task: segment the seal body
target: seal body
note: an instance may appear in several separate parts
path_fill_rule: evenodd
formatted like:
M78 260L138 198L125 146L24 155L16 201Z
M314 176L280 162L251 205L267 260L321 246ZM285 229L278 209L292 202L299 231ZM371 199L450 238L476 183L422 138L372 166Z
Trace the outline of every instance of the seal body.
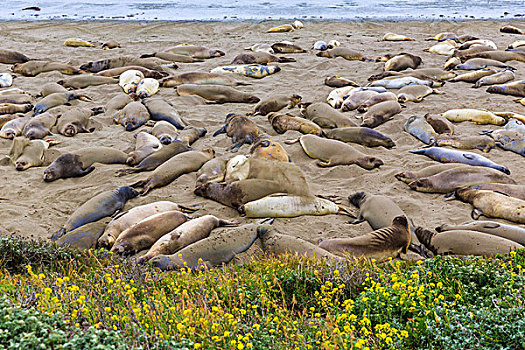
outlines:
M412 116L408 118L404 125L404 130L408 133L415 137L419 140L425 143L430 145L435 144L438 137L436 133L430 124L426 122L425 118L421 116Z
M495 141L489 137L480 135L481 136L469 136L465 137L457 136L443 137L438 139L433 145L440 146L448 146L459 149L477 149L487 153L493 148L495 147Z
M439 134L447 134L450 136L454 135L455 129L453 125L453 124L444 117L442 115L427 113L424 117L427 122L431 125L435 132Z
M172 124L178 129L182 129L186 127L186 123L182 119L180 115L173 105L161 98L147 98L142 100L142 102L146 107L152 120L159 121L164 121L168 122Z
M57 240L57 245L62 246L70 247L80 249L95 249L97 246L97 241L104 231L107 225L107 219L104 218L98 221L89 223L82 226L69 232Z
M50 134L51 133L51 129L55 124L57 119L56 115L46 112L30 119L25 125L23 129L22 134L26 137L31 140L36 139L41 139Z
M211 182L223 182L226 171L226 160L220 157L216 157L209 160L197 171L196 178L197 178L196 183L197 187L204 184Z
M520 80L522 81L518 81L505 84L489 86L486 91L490 93L495 93L514 96L525 97L525 80Z
M68 75L76 74L80 74L81 70L77 69L77 68L70 65L57 62L43 61L34 60L23 63L16 63L11 67L11 71L21 74L25 76L33 77L41 73L55 71Z
M49 143L41 140L30 140L25 137L16 137L13 141L9 154L9 157L14 164L17 171L22 171L27 169L30 167L36 167L41 166L44 162L44 152L49 148Z
M519 131L515 131L503 129L483 132L490 136L494 140L497 145L503 149L508 150L521 155L525 157L525 135Z
M132 131L136 129L146 123L150 118L149 112L145 106L140 102L130 102L124 107L114 119L115 122L124 126L126 131Z
M250 154L251 158L272 160L288 162L291 162L291 158L289 155L280 143L271 139L268 137L259 137L253 145L250 150Z
M144 79L144 74L139 70L126 70L120 74L119 79L119 85L127 95L135 92L139 83Z
M165 51L167 52L181 55L185 55L200 59L206 59L216 57L220 57L225 55L225 53L219 50L215 49L210 49L206 47L193 45L179 45Z
M158 150L162 147L162 145L158 138L146 132L142 131L136 135L136 139L135 150L129 153L127 158L126 163L132 166L137 164L141 162L145 158L149 155Z
M163 120L156 122L154 127L149 132L158 139L162 144L167 145L173 142L177 139L178 135L177 128L173 124Z
M512 197L496 192L471 188L462 189L456 190L456 196L462 200L471 203L475 208L472 214L473 218L477 219L481 214L487 217L500 218L521 224L525 224L525 200Z
M138 98L145 98L150 97L158 92L159 88L159 83L156 79L150 78L144 78L138 84L135 92Z
M7 121L2 127L0 131L0 137L8 139L12 139L17 136L21 135L25 125L31 120L31 117L20 117Z
M66 105L72 100L79 99L83 101L91 101L91 98L83 94L79 94L71 92L65 92L61 93L53 93L45 97L38 102L36 104L34 108L35 114L39 114L44 112L51 108L62 105Z
M268 113L268 119L275 131L280 134L284 133L289 130L293 130L298 131L304 134L312 134L320 136L322 134L322 130L320 126L309 120L288 114L283 114L275 112Z
M431 165L417 171L408 171L402 172L395 174L395 178L408 184L409 183L419 178L428 177L442 172L451 169L459 167L470 167L469 165L458 163L446 163L440 164Z
M332 108L326 103L316 103L312 104L300 104L300 111L301 115L317 124L323 128L332 128L355 127L358 125L352 121L352 120L342 113Z
M245 116L233 113L231 113L226 116L226 121L224 126L213 134L214 137L222 133L226 133L230 137L231 137L234 144L231 148L232 151L236 151L246 143L251 145L257 139L259 132L257 125L252 120Z
M77 89L82 89L91 86L95 86L109 84L117 84L118 80L114 78L110 77L99 76L89 75L81 75L73 77L56 82L66 88Z
M417 67L423 63L421 57L417 56L407 53L402 53L391 58L385 63L384 70L387 71L401 71L405 70L409 68L414 69L419 68Z
M22 53L15 51L3 49L0 52L0 63L6 64L23 63L24 63L30 60L27 56Z
M177 92L179 96L188 95L198 95L209 101L209 103L250 103L257 103L260 99L253 95L242 92L228 86L214 85L185 84L177 86Z
M489 124L502 125L505 123L505 119L496 115L492 112L474 109L454 109L440 114L451 121L456 122L470 121L476 124Z
M386 101L377 104L373 106L367 111L363 117L363 120L360 126L363 127L375 128L376 127L391 119L392 117L401 112L401 105L396 101Z
M277 112L286 107L290 109L294 107L301 102L302 97L296 94L290 96L286 95L277 95L265 100L259 101L254 108L252 112L253 115L266 115L271 112Z
M57 126L58 132L63 135L70 137L74 136L78 133L86 133L91 131L88 128L89 120L93 113L90 109L84 108L76 108L66 112L58 119Z
M164 87L175 87L184 84L191 84L214 85L236 86L238 85L248 85L231 77L221 74L201 72L187 72L189 73L184 73L171 77L166 78L161 81L161 85Z
M522 245L525 245L525 228L514 225L505 224L492 221L475 221L473 222L465 223L456 225L452 224L444 224L436 228L436 232L453 231L460 230L464 231L465 230L481 232L511 240Z
M395 146L394 141L389 137L373 129L364 127L347 127L343 128L334 128L324 132L325 136L328 138L337 140L345 142L357 143L369 147L375 147L382 146L386 148L391 148Z
M353 60L364 61L367 59L359 52L348 48L342 47L336 47L336 48L319 52L315 55L321 57L334 58L341 57L347 60Z

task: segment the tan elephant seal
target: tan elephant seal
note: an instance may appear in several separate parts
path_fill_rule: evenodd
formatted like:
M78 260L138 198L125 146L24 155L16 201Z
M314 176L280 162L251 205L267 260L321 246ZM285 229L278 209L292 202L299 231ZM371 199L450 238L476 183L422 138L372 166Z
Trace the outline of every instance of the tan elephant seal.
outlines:
M121 44L118 42L114 40L110 40L102 44L102 49L106 50L118 48L121 48Z
M463 82L474 83L481 79L481 78L489 76L497 73L497 70L490 68L485 68L487 69L483 69L472 71L458 75L449 81L453 82Z
M17 136L21 135L23 130L25 126L31 119L31 117L20 116L16 118L8 121L4 124L0 130L0 137L8 139L12 139Z
M331 75L324 79L324 84L330 87L338 88L342 87L351 86L357 87L360 85L359 84L352 80L342 77L335 75Z
M82 71L73 66L57 62L43 61L33 60L23 63L15 63L11 68L12 72L21 74L25 76L33 77L41 73L49 72L53 71L57 71L63 74L69 75L78 74L82 73Z
M78 99L79 100L88 102L92 101L90 97L84 94L79 94L71 92L66 92L62 93L53 93L45 97L36 103L34 107L35 114L39 114L44 112L54 107L65 105L69 105L70 101Z
M227 161L221 157L217 157L211 159L204 164L197 172L196 177L196 187L203 185L210 182L222 182L224 179L226 171L226 167Z
M210 49L206 47L193 45L179 45L165 51L166 52L183 55L191 56L195 58L201 59L205 59L224 56L225 54L224 52L216 49Z
M269 63L278 62L278 63L295 62L296 60L290 57L279 57L269 53L263 52L254 52L250 53L242 53L238 55L234 58L230 64L234 65L251 64L261 64L265 65Z
M423 61L422 61L421 57L417 56L407 53L401 53L394 56L385 62L384 71L401 71L405 70L409 68L413 69L417 69L421 65Z
M331 107L326 103L299 103L300 111L301 115L317 124L323 128L332 128L355 127L358 125L344 114Z
M322 167L326 167L340 165L347 165L356 164L365 169L370 170L378 167L384 164L380 159L370 156L364 154L353 147L341 141L325 139L314 135L304 135L297 139L290 141L285 141L285 143L291 143L300 142L301 145L306 154L310 157L319 160L316 164Z
M94 114L93 111L87 108L74 108L63 113L58 120L57 125L57 129L59 133L65 136L72 137L79 133L86 133L93 132L95 129L88 129L88 125L90 121L90 117Z
M522 184L490 182L492 183L486 183L469 186L470 188L474 189L492 191L500 193L505 195L523 200L525 200L525 185Z
M288 114L284 114L275 112L270 112L268 115L268 120L274 129L278 134L282 134L289 130L293 130L301 132L303 134L312 134L320 136L323 132L320 126L310 120Z
M127 71L130 70L140 71L145 78L161 79L166 77L170 74L165 72L150 69L140 66L124 66L122 67L118 67L114 68L106 69L94 74L94 75L99 76L111 77L120 78L120 76Z
M163 68L155 61L149 59L145 59L129 56L121 56L119 57L112 57L112 58L89 62L80 66L80 69L84 71L88 71L92 73L97 73L104 70L122 67L131 66L140 66L148 69L162 72Z
M101 218L99 221L89 223L73 230L69 232L65 235L58 239L56 243L59 246L81 249L96 249L98 240L103 233L108 224L109 218Z
M472 218L477 219L482 215L488 217L505 219L516 223L525 224L525 200L523 200L505 195L497 192L477 189L474 188L456 189L455 196L463 201L471 203L475 208L472 212Z
M25 125L23 129L22 134L26 137L31 140L36 139L41 139L50 134L51 134L51 129L55 124L57 120L57 115L47 112L46 113L40 114L32 118Z
M187 63L203 62L203 60L201 59L194 58L190 56L186 55L182 55L169 52L154 52L156 53L148 54L144 54L139 57L141 58L145 58L154 57L159 58L166 61L176 62Z
M38 96L43 97L45 97L51 94L56 93L65 93L69 91L64 87L63 86L53 82L50 83L47 83L43 85L38 95Z
M384 260L396 257L401 253L406 253L411 241L411 237L408 220L405 216L396 216L393 220L390 226L382 228L360 236L351 238L336 238L324 240L318 246L334 254L342 256L350 255L358 258L363 257L373 259Z
M464 230L475 231L489 234L507 239L523 245L525 244L525 228L514 225L505 224L492 221L475 221L473 222L458 224L444 224L436 228L437 232Z
M277 161L291 162L291 158L290 156L279 142L275 141L268 137L260 136L257 140L252 146L250 150L250 157L256 159L276 160Z
M229 149L235 153L242 145L247 144L253 144L258 137L259 133L259 130L255 122L244 115L231 113L226 116L225 123L222 127L213 134L214 138L220 134L225 133L232 138L233 146Z
M321 57L334 58L341 57L347 60L352 60L365 61L368 59L363 56L363 54L357 51L348 48L342 47L336 47L336 48L323 51L317 53L316 56Z
M0 63L5 64L26 63L24 62L30 61L30 58L29 58L25 55L19 52L10 50L9 50L4 49L0 50Z
M187 84L214 85L234 86L243 85L250 85L247 83L241 82L229 76L221 74L214 73L200 72L188 72L165 78L161 82L161 86L166 87L176 87L180 85Z
M208 101L205 103L215 103L219 104L226 103L258 103L260 100L257 96L239 91L229 86L213 85L182 84L184 85L178 85L176 89L179 96L190 95L197 95L202 97Z
M409 183L420 178L423 178L432 176L450 169L461 167L470 169L471 166L469 165L458 163L446 163L440 164L431 165L419 170L399 172L400 173L395 174L395 178L408 184Z
M521 80L519 81L513 82L505 84L489 86L486 91L490 93L496 93L501 94L521 97L525 97L525 80Z
M25 104L5 103L0 103L0 115L5 114L9 114L24 113L29 112L32 108L33 110L33 105L29 103Z
M365 102L379 93L375 91L367 90L360 91L353 93L351 92L349 96L344 100L341 106L341 112L351 111L356 109L360 106L364 104Z
M140 102L135 101L127 104L125 106L114 118L114 122L123 126L124 126L126 131L132 131L143 125L150 119L150 115L146 107Z
M105 114L108 116L113 117L128 104L132 102L134 102L133 101L132 97L125 93L120 93L118 94L117 94L108 101L105 106Z
M199 128L191 126L187 126L181 131L180 131L178 137L177 135L177 140L184 145L188 147L191 145L200 138L205 136L204 135L207 133L207 129L203 128Z
M129 153L127 158L126 163L133 166L139 163L148 156L162 148L162 145L158 138L144 131L142 131L135 135L136 140L135 145L135 150Z
M266 115L271 112L277 112L286 107L291 109L301 102L302 97L296 94L290 96L286 95L277 95L264 100L259 101L254 108L251 113L253 115Z
M371 107L363 116L362 120L361 127L365 127L374 128L384 123L392 118L392 117L401 112L402 108L400 104L396 101L386 101L377 104Z
M439 137L434 143L434 145L442 147L445 146L449 146L454 148L468 150L473 149L477 149L483 152L487 153L496 146L495 140L490 137L485 135L469 136L461 136L457 135L459 136Z
M38 167L43 165L45 161L45 152L50 146L61 142L50 140L45 141L41 140L30 140L25 137L15 137L11 146L8 156L13 164L14 164L17 171L22 171L32 167Z
M338 140L343 142L347 142L356 143L369 147L375 147L382 146L386 148L391 148L395 146L394 141L389 137L373 129L362 127L346 127L344 128L336 128L323 131L324 135L328 138Z
M362 113L366 112L373 106L382 102L389 101L398 101L398 96L395 94L391 92L382 92L373 96L368 99L362 104L357 107L358 112Z
M166 121L158 121L150 131L150 133L158 139L162 144L167 145L173 142L177 139L179 133L176 127L172 124Z
M515 75L512 71L506 70L502 72L501 72L485 77L482 78L477 81L473 87L476 88L489 85L502 84L506 83L515 79Z
M99 76L91 75L81 75L73 77L66 79L57 81L57 84L61 85L66 88L75 89L81 89L86 88L90 86L96 86L110 84L116 84L120 81L112 77Z

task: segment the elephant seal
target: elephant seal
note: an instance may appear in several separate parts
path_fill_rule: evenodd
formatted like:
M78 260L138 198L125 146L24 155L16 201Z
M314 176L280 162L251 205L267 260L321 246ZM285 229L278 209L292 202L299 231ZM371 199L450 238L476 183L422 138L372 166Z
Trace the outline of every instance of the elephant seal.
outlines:
M125 93L121 93L117 94L108 101L105 106L105 113L106 115L111 117L115 116L115 114L121 110L128 104L133 101L132 97Z
M0 137L8 139L12 139L17 136L21 135L25 125L31 120L31 117L26 117L20 116L5 123L0 130Z
M141 257L140 261L146 261L160 254L167 255L173 254L195 242L208 237L213 229L222 226L238 226L237 222L220 219L212 215L206 215L201 217L194 219L184 223L172 231L166 234L157 240L145 255Z
M357 87L360 85L355 82L355 81L335 75L331 75L326 78L325 77L324 84L330 87L338 88L342 87L351 86Z
M43 61L32 60L24 63L15 63L11 68L12 72L21 74L25 76L32 77L45 72L57 71L63 74L69 75L78 74L82 73L82 71L70 65L57 62Z
M211 182L223 182L226 171L226 160L220 157L216 157L209 160L197 171L196 178L196 187Z
M143 73L139 70L125 70L119 77L119 85L127 95L128 94L132 95L136 90L138 85L144 78Z
M188 147L200 138L204 136L207 132L208 131L204 128L200 128L189 126L183 129L179 134L177 138L177 140Z
M382 228L360 236L351 238L336 238L324 240L318 246L334 254L343 256L347 255L351 255L358 258L363 257L384 261L390 257L395 258L401 253L406 253L411 241L408 219L404 216L396 216L393 220L390 226Z
M286 107L291 109L301 102L302 97L296 94L290 96L286 95L277 95L264 100L259 101L254 108L251 113L253 115L262 115L264 116L271 112L277 112Z
M341 112L351 111L356 109L363 104L368 100L374 96L380 94L378 92L369 90L355 92L354 93L350 92L349 96L344 100L341 106Z
M187 210L190 208L181 206L176 203L168 201L159 201L135 207L113 218L107 226L102 236L98 240L98 245L109 250L112 247L115 241L122 232L139 222L153 215L160 213L171 211L178 211Z
M352 120L342 113L336 110L329 105L325 103L299 103L300 111L301 115L317 124L323 128L332 128L355 127L358 125L352 121Z
M166 61L176 62L187 63L203 62L203 60L201 59L194 58L190 56L186 55L182 55L169 52L154 52L156 53L148 54L144 54L139 57L142 58L156 57Z
M525 35L525 31L522 30L514 26L510 25L506 25L500 28L500 32L506 33L517 34Z
M360 210L358 219L350 223L355 224L367 221L372 229L376 230L390 226L394 218L400 216L408 217L399 206L387 196L368 194L364 192L357 192L348 196L348 199L350 203Z
M258 238L258 224L247 224L237 227L233 227L218 234L213 234L186 247L171 255L158 255L150 260L153 266L165 270L173 270L185 268L193 270L197 270L201 268L210 268L228 263L234 259L236 255L240 254L248 250Z
M300 142L303 149L308 156L319 160L316 164L322 167L326 167L340 165L347 165L356 164L365 169L371 170L384 164L382 160L364 154L353 147L341 141L324 139L314 135L303 135L296 140L290 141L285 141L285 143L291 143Z
M401 105L396 101L386 101L377 104L371 107L363 116L362 120L361 127L365 127L374 128L384 123L392 118L392 117L401 112Z
M387 33L382 37L381 41L416 41L403 35L392 33Z
M501 72L485 77L482 78L477 81L473 87L477 88L488 85L503 84L508 82L514 80L515 76L515 75L512 71L506 70L502 72Z
M30 119L25 125L23 129L22 134L26 137L31 140L36 139L41 139L50 134L51 134L51 129L55 124L57 119L56 115L46 112Z
M483 69L472 71L458 75L450 80L452 82L463 82L474 83L483 78L497 73L497 70L490 68L487 68Z
M525 200L523 200L505 195L494 191L480 190L474 188L456 189L455 196L463 201L471 203L475 208L472 212L472 218L476 220L482 215L487 217L500 218L521 224L525 224Z
M122 231L114 243L110 251L122 255L132 255L144 249L150 248L157 240L186 222L191 219L191 217L179 211L175 210L158 213L148 217L140 221L134 225Z
M125 164L128 156L124 152L108 147L90 147L61 155L45 169L43 177L44 181L49 182L62 178L76 177L85 176L96 168L92 165L95 163L110 164Z
M236 65L249 64L266 64L276 62L282 63L289 62L293 62L297 61L293 58L287 57L279 57L269 53L263 52L254 52L250 53L242 53L238 55L234 58L230 64Z
M96 249L98 239L103 233L106 227L108 222L108 218L103 218L98 221L89 223L75 229L69 232L57 240L56 243L59 246L69 247L79 249Z
M145 195L154 188L165 186L184 174L199 170L207 161L214 157L215 153L212 149L208 148L201 151L192 151L184 152L174 156L156 168L146 179L138 181L131 185L133 187L144 187L140 195Z
M268 120L274 129L278 134L282 134L289 130L293 130L301 132L303 134L312 134L320 136L323 132L320 126L310 120L288 114L283 114L275 112L270 112L268 115Z
M417 171L408 171L402 172L395 174L396 179L404 182L408 184L409 183L420 178L429 177L447 170L459 167L466 167L470 168L472 166L468 165L459 163L446 163L440 164L431 165Z
M525 53L511 51L497 50L490 50L492 51L481 52L461 57L463 61L464 59L465 61L476 58L488 59L498 61L504 63L508 61L513 61L525 62Z
M120 81L112 77L99 76L91 75L81 75L73 77L66 79L57 81L57 84L61 85L66 88L75 89L82 89L91 86L96 86L110 84L116 84Z
M206 103L215 103L219 104L226 103L258 103L260 100L257 96L242 92L228 86L214 85L183 84L176 87L176 89L179 96L190 95L197 95L202 97L207 100Z
M132 131L143 125L150 119L150 115L147 108L140 102L135 101L127 104L117 115L114 119L114 122L123 126L124 126L126 131Z
M159 88L159 83L156 79L150 78L143 78L138 84L135 92L136 98L142 99L150 97L158 92Z
M514 152L523 156L525 156L525 135L519 131L515 131L504 129L489 131L483 131L484 134L490 136L498 146L505 150L508 150Z
M151 119L157 121L164 121L168 122L172 124L178 129L184 129L187 125L182 119L178 112L173 106L173 105L161 98L146 98L141 101L147 109L149 113Z
M490 256L498 254L505 254L517 249L523 248L522 245L504 238L476 231L468 230L454 230L437 233L428 230L421 227L416 228L416 234L421 242L431 251L436 255L469 255Z
M19 52L10 50L3 49L1 50L0 51L0 63L5 64L25 63L26 62L32 60L25 55Z
M505 118L496 115L490 111L486 111L474 109L452 109L440 114L450 121L457 122L469 121L475 124L487 124L502 125L506 122Z
M69 91L61 85L53 82L51 83L47 83L43 85L38 95L38 96L43 97L45 97L53 93L65 93Z
M499 61L490 59L480 58L472 58L460 64L457 64L454 68L454 70L477 70L490 67L501 68L511 70L515 70L515 68L511 66L505 64Z
M167 145L171 143L177 139L178 133L177 128L173 124L163 120L162 120L155 123L154 127L149 132L158 139L163 145Z
M367 59L359 52L348 48L342 47L336 47L336 48L319 52L315 56L321 57L334 58L341 57L347 60L351 60L366 61Z
M291 162L291 158L290 156L279 142L273 140L268 137L260 136L257 140L252 146L250 150L250 157L256 159L277 160L275 161Z
M438 137L436 133L430 124L426 122L425 118L421 116L412 116L408 118L404 124L404 130L408 133L415 137L419 140L428 145L433 145L437 142Z
M324 135L328 138L337 140L345 142L357 143L369 147L375 147L382 146L386 148L391 148L395 146L394 142L391 138L387 136L382 134L376 130L364 127L347 127L343 128L336 128L324 131Z
M427 122L431 125L435 132L439 134L447 134L451 136L455 133L455 128L451 122L443 116L436 114L427 113L424 117Z
M400 103L404 103L409 101L416 102L422 102L423 98L431 94L443 94L443 92L424 85L410 85L402 88L398 91L397 98Z
M221 74L201 72L188 72L165 78L161 82L161 86L166 87L176 87L180 85L186 84L215 85L234 86L243 85L249 85L249 84L237 80L231 77Z
M25 104L5 103L0 103L0 115L5 114L25 113L28 112L32 109L33 109L33 105L29 103Z
M8 115L1 115L0 118L0 129L7 123L24 115L22 114L18 114L12 115L14 114L10 114ZM0 131L0 137L2 137L2 133Z
M407 53L401 53L394 56L385 62L384 71L401 71L405 70L409 68L413 69L417 69L421 65L423 61L422 61L421 57L417 56Z
M210 49L202 46L190 45L179 45L165 51L171 53L190 56L194 58L201 59L205 59L224 56L225 54L224 52L216 49Z
M525 135L525 124L522 122L516 119L511 119L505 126L505 130L513 131L518 132Z
M390 92L382 92L373 96L368 99L363 103L357 107L358 112L363 113L367 111L373 106L379 103L387 101L398 101L398 97L394 93Z
M525 228L513 225L498 223L500 222L488 221L476 221L472 222L455 225L451 224L444 224L436 228L437 232L464 230L475 231L489 234L495 236L501 237L515 242L522 245L525 245Z
M460 167L450 169L428 177L419 178L409 183L409 187L414 190L421 192L434 193L450 193L457 189L462 187L488 183L516 184L509 176L503 174L499 171L493 169L482 167Z
M523 200L525 200L525 185L518 184L512 183L497 182L495 181L491 183L485 183L469 186L470 189L484 190L497 192L508 196Z
M93 115L93 111L87 108L76 108L67 111L59 117L57 124L57 128L59 133L65 136L72 137L79 133L86 133L93 132L95 129L88 129L88 125L91 117Z
M74 211L61 229L60 229L52 235L51 239L56 240L68 232L91 222L97 221L105 217L113 215L117 211L122 209L127 201L137 196L139 192L128 186L123 186L114 190L104 191L91 198Z
M272 44L271 47L276 53L303 53L308 52L299 46L292 43L283 41L284 42L280 42Z
M80 69L84 71L88 71L92 73L97 73L104 70L122 67L131 66L140 66L151 70L163 72L163 68L158 64L148 59L144 59L128 56L121 56L112 58L89 62L80 66Z
M10 151L8 156L13 164L14 164L17 171L22 171L32 167L37 167L43 165L45 160L45 151L52 145L57 143L51 140L44 141L42 140L30 140L25 137L15 137L11 146Z
M267 65L251 64L249 65L238 65L220 66L215 68L210 71L210 73L221 74L238 74L246 76L252 78L257 79L261 79L267 76L281 71L280 67L276 65Z
M275 52L272 48L270 44L255 44L253 45L244 49L247 50L255 52L266 52L272 54L276 53Z
M488 87L486 91L490 93L496 93L500 94L516 96L521 97L525 97L525 80L518 81L505 84L499 85L493 85Z
M119 78L121 74L129 70L140 71L145 78L161 79L166 77L170 74L165 72L154 70L139 66L122 66L124 67L119 67L103 70L93 74L99 76L111 77L115 77Z
M143 131L142 131L135 135L136 139L135 150L129 153L127 158L126 163L133 166L141 162L145 158L154 152L159 150L162 146L160 140L155 136Z
M498 170L508 175L510 174L510 170L503 166L495 163L485 157L471 152L452 150L439 147L430 147L430 148L408 151L411 153L424 155L439 162L448 163L461 163L474 166L482 166Z
M102 49L104 50L108 50L117 48L121 48L121 44L118 42L114 40L110 40L102 44Z
M229 149L234 152L235 152L246 143L247 144L252 144L258 137L259 131L257 125L252 120L245 116L233 113L229 113L226 117L224 126L222 127L213 134L214 137L222 133L226 133L230 137L232 138L233 146Z
M451 136L447 138L441 137L432 144L440 147L444 146L448 146L459 149L477 149L487 153L496 145L495 141L491 138L487 136L481 135L476 136Z
M71 92L65 92L63 93L53 93L45 97L38 102L36 104L34 108L35 114L42 113L54 107L64 105L68 105L69 101L77 99L88 102L92 101L90 97L83 94L79 94Z

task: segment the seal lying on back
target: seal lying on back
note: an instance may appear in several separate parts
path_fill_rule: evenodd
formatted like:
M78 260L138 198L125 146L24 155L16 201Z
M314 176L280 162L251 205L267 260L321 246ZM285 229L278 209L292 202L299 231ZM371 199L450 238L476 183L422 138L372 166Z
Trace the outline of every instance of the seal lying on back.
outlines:
M162 146L160 140L156 137L144 131L142 131L135 135L136 141L135 146L135 150L129 153L127 158L126 163L133 166L141 162L145 158L154 152L159 150Z
M455 225L451 224L444 224L436 228L437 232L453 231L460 230L470 230L489 234L511 240L522 245L525 245L525 228L513 225L504 224L492 221L476 221L473 222Z
M395 258L401 253L407 253L408 246L410 245L410 233L408 221L405 216L398 216L393 220L391 225L357 237L349 238L335 238L322 241L318 246L332 253L343 256L347 255L351 255L358 258L365 257L373 259L384 260L390 257Z
M242 92L228 86L214 85L183 84L176 87L179 96L190 95L197 95L202 97L208 101L205 103L216 103L220 104L225 103L258 103L260 100L257 96Z
M144 124L150 119L150 115L147 108L140 102L135 101L127 104L117 115L114 119L114 122L123 126L124 126L126 131L132 131L136 129Z
M268 120L271 124L273 128L278 134L282 134L289 130L293 130L301 132L303 134L312 134L320 136L323 132L320 126L309 120L299 117L294 116L290 114L285 114L274 112L268 113Z
M475 208L472 213L472 218L477 219L482 215L489 217L500 218L525 225L525 200L512 197L496 192L484 190L480 190L473 188L467 188L465 189L458 189L455 193L457 198L472 204Z
M252 144L257 139L259 132L257 125L250 119L243 115L235 114L236 113L231 113L226 116L225 125L222 127L213 134L214 137L222 133L226 133L230 137L231 137L234 144L230 150L236 152L242 145L247 144Z
M74 211L73 213L61 229L54 233L51 239L56 240L66 233L86 224L92 222L100 220L102 218L113 215L117 211L122 209L128 200L137 196L139 192L128 186L123 186L114 190L104 191L91 198Z
M187 72L171 77L164 78L161 82L162 87L176 87L180 85L187 84L212 85L237 86L238 85L250 85L248 84L237 80L231 77L221 74L201 72Z
M347 165L356 164L365 169L370 170L378 167L384 164L382 160L362 153L353 147L343 142L335 140L329 140L313 135L304 135L293 141L285 141L285 143L291 143L300 142L303 149L308 156L319 160L316 164L322 167L326 167L340 165Z

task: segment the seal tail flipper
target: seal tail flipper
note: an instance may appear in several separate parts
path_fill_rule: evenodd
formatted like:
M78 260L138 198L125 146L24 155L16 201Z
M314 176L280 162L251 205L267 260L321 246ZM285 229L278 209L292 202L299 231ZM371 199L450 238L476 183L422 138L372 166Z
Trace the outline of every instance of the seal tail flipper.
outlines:
M298 139L290 140L284 140L284 143L287 144L292 144L296 143L300 141L301 137L296 138Z
M200 205L193 205L189 206L181 205L180 204L178 205L181 211L185 213L192 213L202 208Z
M60 228L59 230L54 233L53 234L50 238L55 241L59 239L60 237L64 236L66 232L65 228Z
M352 225L361 223L365 221L364 217L363 216L359 216L356 220L347 222L347 224L352 224Z
M478 209L473 209L471 213L471 215L472 219L477 220L483 215L482 211L481 211Z
M120 177L124 176L138 172L138 170L134 168L132 169L120 169L116 172L115 176Z
M215 137L219 135L219 134L226 133L226 125L224 125L224 126L220 128L220 129L215 132L214 131L213 137Z
M140 180L130 185L130 187L136 188L137 187L144 187L147 183L149 181L145 180Z
M242 144L243 146L245 142L243 139L243 141L236 144L231 147L230 150L232 152L237 152L240 148L241 146L242 148Z
M235 221L231 221L227 220L219 219L219 224L220 226L231 227L238 226L239 224L239 222Z
M255 223L261 225L263 224L270 225L272 225L275 220L275 218L266 218L261 220Z
M150 54L144 54L139 57L141 58L146 58L155 57L155 54L157 53L154 53Z
M437 253L435 249L432 245L431 243L432 239L435 235L432 231L425 229L421 227L417 227L415 231L416 236L421 243L434 254L438 254Z
M337 213L342 215L346 215L352 218L357 219L353 213L348 209L340 205L338 205L338 211Z
M411 150L408 152L415 154L424 154L425 152L425 150L423 149L420 149L416 150Z

